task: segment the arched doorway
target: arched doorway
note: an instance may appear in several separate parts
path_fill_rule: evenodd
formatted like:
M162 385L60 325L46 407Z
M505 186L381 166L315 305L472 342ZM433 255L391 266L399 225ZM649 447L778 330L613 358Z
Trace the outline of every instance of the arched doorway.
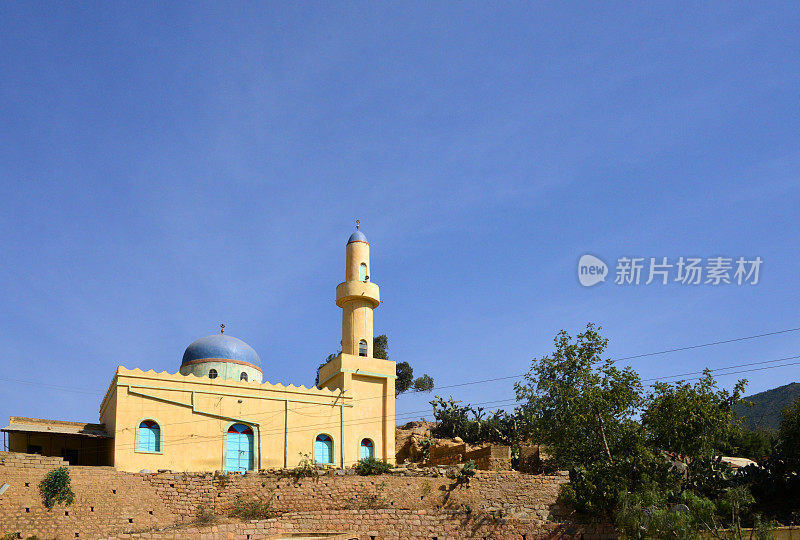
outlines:
M253 469L253 431L250 427L243 424L234 424L230 426L226 435L226 470L233 472L241 472Z
M329 435L321 434L316 437L314 445L314 462L321 464L333 464L333 442Z

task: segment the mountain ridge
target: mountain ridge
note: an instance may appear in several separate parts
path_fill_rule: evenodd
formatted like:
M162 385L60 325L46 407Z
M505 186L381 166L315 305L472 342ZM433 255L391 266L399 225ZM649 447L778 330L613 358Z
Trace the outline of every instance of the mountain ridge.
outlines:
M800 397L800 383L794 382L745 397L742 400L754 403L752 407L740 402L734 408L735 413L744 419L744 426L751 430L763 429L774 430L778 429L780 422L782 410L788 406Z

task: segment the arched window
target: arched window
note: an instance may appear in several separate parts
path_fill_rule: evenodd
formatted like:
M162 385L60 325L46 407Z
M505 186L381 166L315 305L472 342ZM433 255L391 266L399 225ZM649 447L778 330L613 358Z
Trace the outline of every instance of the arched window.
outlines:
M363 356L366 357L367 355L367 343L364 339L359 342L359 356Z
M141 452L160 452L160 427L154 420L143 420L138 427L137 440L138 438L137 450Z
M362 281L366 281L367 279L367 266L364 262L360 264L359 273L359 280Z
M248 381L248 376L246 372L242 372L240 376L240 380L243 381Z
M208 373L208 377L211 379L213 379L217 378L218 374L216 370L214 369L210 369Z
M314 462L322 464L333 464L333 442L330 436L325 434L321 434L316 437L314 445Z
M368 459L374 457L374 445L371 439L363 438L360 444L359 459Z

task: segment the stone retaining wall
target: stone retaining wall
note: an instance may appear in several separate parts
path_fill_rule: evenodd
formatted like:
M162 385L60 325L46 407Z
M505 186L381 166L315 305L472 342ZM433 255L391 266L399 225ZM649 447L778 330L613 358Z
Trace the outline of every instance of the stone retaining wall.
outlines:
M271 502L271 509L277 512L289 512L385 508L417 510L468 509L477 512L489 512L504 516L544 519L561 510L556 501L560 484L568 480L565 474L542 476L527 475L514 471L477 471L468 486L456 484L454 480L434 472L427 476L403 476L396 474L366 477L336 474L344 471L333 471L333 475L299 479L272 473L215 476L211 474L193 475L178 473L166 473L142 475L153 487L166 508L184 523L194 520L200 506L219 514L227 514L237 497Z
M119 539L169 539L196 538L252 540L270 538L274 535L321 532L351 532L347 537L368 540L400 539L407 540L435 540L476 539L511 540L574 539L596 540L616 538L614 534L597 530L589 530L536 520L498 518L455 511L433 512L426 510L373 509L292 513L273 519L243 523L232 523L175 529L156 533L121 535L113 537Z
M0 497L0 536L18 533L22 539L35 535L42 540L52 538L95 538L123 531L145 530L172 525L177 521L173 513L164 507L151 484L140 476L119 472L110 467L95 467L73 466L69 467L72 488L75 495L74 503L68 506L58 505L50 510L44 507L39 490L39 483L50 470L68 464L59 458L17 453L0 452L0 484L6 483L10 485Z
M559 485L568 480L565 475L528 475L513 471L478 471L468 484L459 484L449 477L458 468L409 469L399 468L390 474L366 477L356 476L352 470L327 470L317 477L294 478L289 471L274 470L255 473L222 475L181 473L123 473L109 467L68 467L76 500L71 506L58 505L50 511L44 508L38 488L39 483L48 471L65 464L61 459L21 454L0 453L0 482L10 486L0 497L0 536L17 533L23 538L36 535L40 540L55 538L97 538L139 533L155 538L186 537L187 526L192 527L201 506L219 521L225 521L236 499L270 501L270 512L277 517L264 522L227 524L225 534L244 539L297 530L354 531L363 537L424 538L460 538L474 530L478 537L491 536L494 529L515 538L538 538L558 530L548 517L561 511L556 502ZM214 531L204 529L202 533L214 538Z

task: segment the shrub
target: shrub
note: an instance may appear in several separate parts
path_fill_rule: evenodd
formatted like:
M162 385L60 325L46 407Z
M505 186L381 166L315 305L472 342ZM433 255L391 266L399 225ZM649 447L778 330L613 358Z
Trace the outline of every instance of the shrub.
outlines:
M476 464L474 460L470 460L465 463L459 471L456 477L456 485L464 484L468 488L470 480L475 474L476 470Z
M648 490L638 493L623 493L616 511L616 526L624 538L633 539L665 538L690 539L696 538L700 530L708 530L714 520L715 507L712 501L706 498L697 496L688 491L681 493L677 502L670 503L666 492L655 490Z
M309 453L300 453L301 459L298 466L293 469L291 474L295 481L298 481L303 478L310 477L316 478L319 474Z
M359 475L362 476L378 475L386 473L386 472L394 467L392 465L381 460L375 459L373 456L368 458L364 458L358 461L356 465L356 469Z
M73 503L75 495L71 488L71 484L68 467L60 467L48 472L39 485L39 489L45 506L50 510L56 503L63 503L68 506Z
M211 523L216 520L216 515L215 515L212 507L207 507L201 503L197 508L196 513L196 523L201 524L206 524Z
M275 516L275 512L271 508L271 499L266 501L254 500L245 500L238 494L234 500L234 504L229 516L240 518L244 520L259 520L268 519Z

